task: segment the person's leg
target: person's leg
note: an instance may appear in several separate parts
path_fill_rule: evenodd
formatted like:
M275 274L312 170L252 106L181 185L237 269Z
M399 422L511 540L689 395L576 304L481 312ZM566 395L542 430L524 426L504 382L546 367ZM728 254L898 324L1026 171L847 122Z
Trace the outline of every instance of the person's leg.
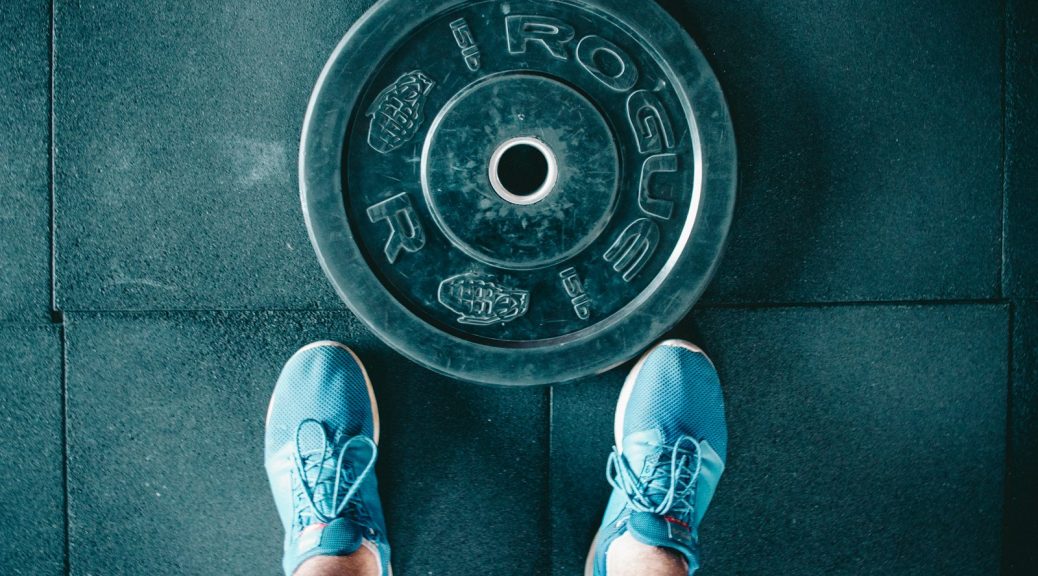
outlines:
M606 559L607 573L611 576L686 576L689 571L687 561L678 553L671 549L648 545L640 542L628 532L614 540L610 545Z
M592 544L585 572L587 576L685 576L694 573L700 566L698 529L724 468L727 445L727 431L722 393L716 370L703 352L688 342L673 340L661 343L645 354L635 366L622 389L615 416L615 447L608 464L608 478L614 488L599 531Z
M320 342L305 347L292 356L282 371L274 391L267 414L265 467L285 534L282 565L286 576L386 576L390 574L388 541L374 471L379 435L378 412L371 383L361 362L348 347L334 342Z
M347 556L315 556L303 562L295 572L293 576L378 576L378 558L368 549L364 547Z

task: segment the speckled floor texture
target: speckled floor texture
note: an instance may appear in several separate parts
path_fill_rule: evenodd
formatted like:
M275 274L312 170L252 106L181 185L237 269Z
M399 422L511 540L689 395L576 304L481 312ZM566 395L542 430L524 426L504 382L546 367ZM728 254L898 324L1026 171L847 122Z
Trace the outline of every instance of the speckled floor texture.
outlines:
M262 467L264 410L279 369L296 348L315 339L338 339L354 347L370 367L383 415L379 468L397 576L578 575L609 491L605 478L612 410L627 365L599 377L552 387L500 390L453 381L407 362L378 341L338 300L313 256L298 203L296 161L303 111L321 66L340 37L370 2L365 0L164 2L128 0L27 0L0 5L0 551L0 575L277 575L281 533ZM660 3L688 29L716 71L731 107L740 157L740 193L726 259L705 298L672 333L701 344L716 361L726 391L731 439L728 468L703 527L704 575L1031 575L1038 569L1038 4L1029 1L664 0Z

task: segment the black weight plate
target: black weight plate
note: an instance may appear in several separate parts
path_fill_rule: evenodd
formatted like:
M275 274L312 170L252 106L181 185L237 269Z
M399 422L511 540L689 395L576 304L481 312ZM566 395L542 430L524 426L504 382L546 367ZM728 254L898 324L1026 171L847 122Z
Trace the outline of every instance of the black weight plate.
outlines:
M301 145L301 197L311 239L326 273L350 308L385 341L416 361L444 373L472 381L508 385L559 382L606 370L634 356L685 315L704 290L720 257L735 199L736 155L729 115L715 77L686 32L656 4L648 0L530 1L442 0L415 5L411 0L381 0L350 29L323 70L308 108Z

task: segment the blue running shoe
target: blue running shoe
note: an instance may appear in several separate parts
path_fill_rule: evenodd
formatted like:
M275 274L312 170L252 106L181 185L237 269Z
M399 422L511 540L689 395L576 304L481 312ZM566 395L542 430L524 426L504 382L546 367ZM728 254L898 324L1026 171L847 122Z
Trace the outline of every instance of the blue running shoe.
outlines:
M643 544L671 549L685 558L692 575L700 566L698 530L724 468L727 444L727 431L722 393L717 372L709 359L700 349L685 341L669 340L658 344L638 361L622 388L615 415L615 448L608 461L607 477L613 489L601 526L592 544L585 570L585 576L606 576L607 556L611 543L627 533Z
M289 359L279 377L267 414L265 464L272 491L285 532L283 567L286 576L291 576L304 561L315 556L346 556L365 546L378 559L382 576L390 576L390 552L374 470L379 434L379 416L371 383L361 362L349 348L336 342L319 342L302 348Z

